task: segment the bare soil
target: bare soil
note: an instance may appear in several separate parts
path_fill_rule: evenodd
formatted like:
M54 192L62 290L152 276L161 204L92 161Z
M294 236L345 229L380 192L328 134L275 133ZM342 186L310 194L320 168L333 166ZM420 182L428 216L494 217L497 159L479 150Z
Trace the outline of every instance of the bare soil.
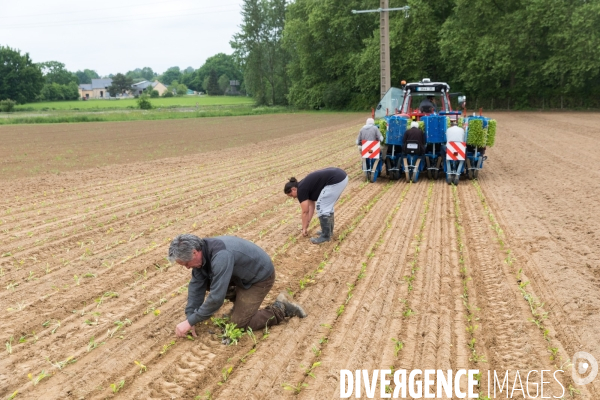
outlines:
M463 180L454 189L442 180L412 184L380 178L377 183L365 183L354 141L365 116L326 114L322 119L300 115L223 118L211 125L208 119L173 121L1 127L4 187L0 201L0 303L3 341L11 344L0 361L0 397L5 398L17 391L16 399L182 399L209 398L222 399L339 398L339 369L478 369L484 373L481 391L487 392L487 370L511 371L511 386L515 371L563 369L562 383L571 386L569 361L576 351L587 351L600 360L600 218L600 156L596 148L600 140L600 115L577 113L497 113L498 133L478 182ZM174 338L174 325L183 320L189 270L168 264L165 258L170 239L184 231L203 236L231 234L252 240L272 255L278 278L264 305L271 303L280 291L289 290L310 314L305 320L294 319L256 335L257 343L245 334L238 345L224 346L211 322L200 324L195 341ZM286 180L330 165L346 169L351 180L336 207L335 240L318 247L300 235L299 205L281 192ZM573 385L581 399L600 399L599 378L586 386ZM70 165L53 162L49 155L64 154L70 149L81 149ZM561 397L560 385L546 385L545 395ZM124 384L115 394L110 384ZM525 398L517 391L512 398Z

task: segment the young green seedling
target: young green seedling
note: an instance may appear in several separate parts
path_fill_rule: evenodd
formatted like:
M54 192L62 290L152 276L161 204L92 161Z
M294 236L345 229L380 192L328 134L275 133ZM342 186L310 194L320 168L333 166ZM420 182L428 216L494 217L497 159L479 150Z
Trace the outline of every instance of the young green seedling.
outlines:
M287 383L283 383L281 384L285 390L288 390L294 392L294 394L299 394L302 390L303 388L308 387L308 384L301 382L300 382L296 385L295 386Z
M141 374L147 370L147 367L140 362L138 361L134 361L134 362L139 368L139 374Z
M125 380L121 380L120 382L110 384L110 385L112 392L116 394L119 390L123 388L125 383Z
M397 339L393 338L390 339L394 342L394 351L395 357L397 357L400 350L401 351L403 349L404 343L401 341Z

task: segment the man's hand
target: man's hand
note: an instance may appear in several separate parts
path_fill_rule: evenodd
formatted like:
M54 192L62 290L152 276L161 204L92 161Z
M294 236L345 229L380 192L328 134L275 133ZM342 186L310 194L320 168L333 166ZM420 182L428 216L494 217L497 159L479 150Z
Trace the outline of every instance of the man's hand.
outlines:
M302 229L302 233L304 237L305 235L305 237L308 236L308 232L307 229Z
M193 337L197 337L195 330L195 328L191 326L187 320L185 320L177 325L175 330L176 336L180 338L185 337L188 331L191 331Z

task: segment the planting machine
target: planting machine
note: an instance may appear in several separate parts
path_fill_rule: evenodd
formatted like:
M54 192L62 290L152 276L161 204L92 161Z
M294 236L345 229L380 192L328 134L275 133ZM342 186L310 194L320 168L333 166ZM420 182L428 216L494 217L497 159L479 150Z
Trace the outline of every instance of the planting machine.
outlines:
M408 181L417 182L421 173L426 172L428 179L437 179L443 171L449 184L458 184L460 176L466 176L470 179L476 179L487 157L484 155L486 147L494 145L496 122L480 115L466 116L465 104L466 100L465 96L458 96L458 103L463 106L463 111L453 110L451 104L451 96L449 84L442 82L432 82L428 79L424 79L420 82L404 84L402 89L391 88L380 102L373 115L379 125L386 124L384 143L387 148L377 156L376 161L363 161L363 169L369 180L374 182L380 174L383 164L389 179L396 180L403 176ZM415 142L404 139L404 133L409 129L412 122L417 122L424 135L426 145L424 149ZM452 121L465 130L464 138L447 140L446 132Z

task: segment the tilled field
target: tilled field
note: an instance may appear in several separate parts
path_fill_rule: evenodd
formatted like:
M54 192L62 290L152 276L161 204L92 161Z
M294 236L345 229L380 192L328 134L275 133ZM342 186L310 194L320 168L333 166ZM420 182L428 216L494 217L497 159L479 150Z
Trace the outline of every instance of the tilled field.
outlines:
M455 188L440 180L413 184L381 178L376 184L364 182L354 141L361 121L353 120L343 128L338 115L331 124L224 151L76 171L50 176L5 181L0 207L2 338L8 345L0 363L0 396L20 399L109 398L137 399L340 398L340 370L375 369L478 369L483 373L480 391L487 394L487 371L510 372L511 389L517 370L524 381L529 370L566 370L558 376L565 387L564 398L600 399L600 379L586 386L573 385L569 360L576 351L586 351L600 359L600 246L599 192L600 158L594 146L600 138L600 115L498 113L498 139L478 182L463 181ZM237 346L223 346L211 321L200 325L198 339L174 339L174 326L183 319L190 272L177 265L171 266L164 260L170 239L186 231L202 236L235 235L254 241L272 255L278 279L266 303L286 289L304 306L310 316L256 333L256 342L246 334ZM316 247L300 234L298 203L282 194L283 185L290 176L301 178L309 172L329 165L347 170L351 180L336 207L336 231L333 241ZM547 375L544 396L561 396L562 387ZM528 383L533 397L540 380L539 374ZM511 398L528 398L518 389Z

